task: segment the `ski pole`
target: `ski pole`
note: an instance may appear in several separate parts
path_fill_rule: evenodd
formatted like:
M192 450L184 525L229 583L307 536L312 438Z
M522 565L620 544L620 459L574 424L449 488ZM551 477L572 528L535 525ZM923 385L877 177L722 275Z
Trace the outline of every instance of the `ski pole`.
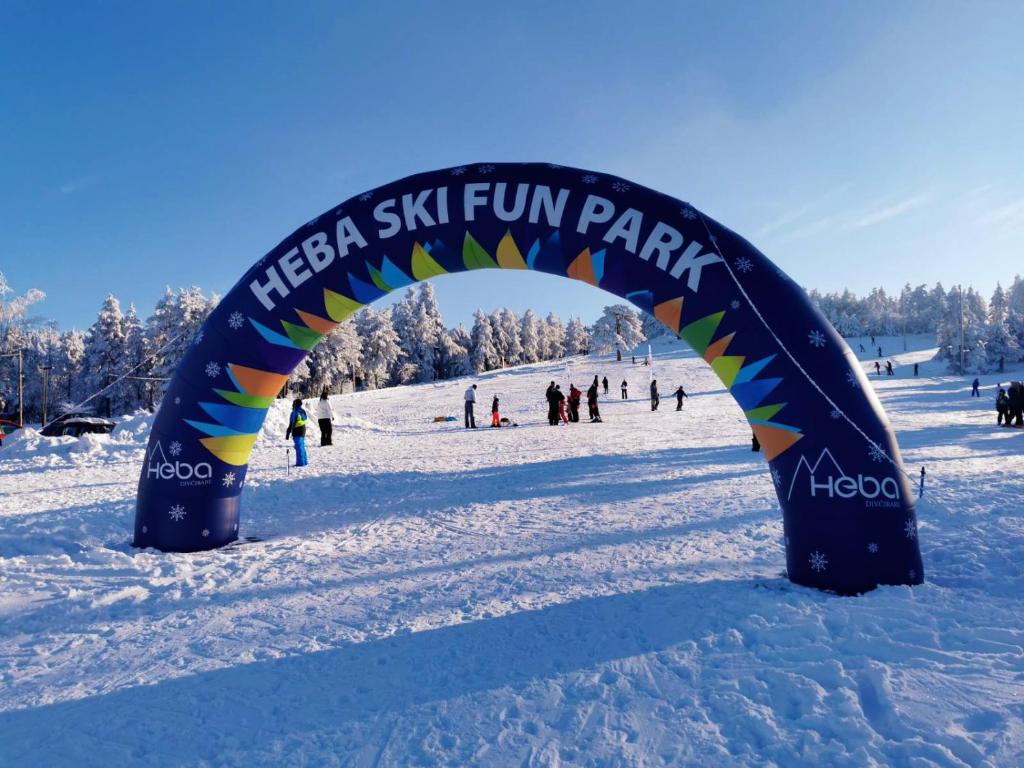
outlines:
M286 476L290 476L290 453L291 449L289 446L285 446L286 470Z

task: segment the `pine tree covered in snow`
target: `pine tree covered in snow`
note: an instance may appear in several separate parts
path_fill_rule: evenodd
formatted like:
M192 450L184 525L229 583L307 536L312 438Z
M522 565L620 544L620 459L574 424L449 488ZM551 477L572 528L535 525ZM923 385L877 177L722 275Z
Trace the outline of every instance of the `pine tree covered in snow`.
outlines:
M588 354L590 350L590 335L587 328L580 318L570 318L569 322L566 329L565 342L565 356L573 355Z
M95 322L87 333L83 361L83 382L86 392L91 395L110 385L121 375L127 371L127 348L124 321L119 302L113 295L108 295ZM123 412L128 405L124 383L112 387L90 405L106 416Z
M532 310L527 309L521 320L520 342L522 353L522 362L527 363L534 363L542 359L543 345L544 340L541 329L542 323Z
M544 321L543 352L542 359L547 360L560 358L573 353L568 351L567 330L560 319L554 312L550 312Z
M445 330L441 335L439 347L440 351L441 371L440 378L447 379L469 375L474 372L470 357L470 349L472 342L469 332L461 324L449 331Z
M604 354L617 350L627 354L645 340L640 319L635 311L624 305L605 306L602 316L595 323L591 331L590 344L590 351L600 354Z
M365 386L371 390L387 386L390 382L390 377L402 352L397 334L393 326L391 309L376 310L371 307L365 307L354 318L362 343L362 378Z
M496 369L500 366L500 358L494 342L494 332L490 317L479 308L474 314L474 323L471 333L472 346L470 351L471 363L474 371L478 373Z
M175 294L168 288L157 304L152 315L147 319L145 335L148 352L152 357L151 376L165 380L157 383L160 394L166 389L166 384L184 357L189 348L195 341L202 326L219 301L217 295L207 298L197 286L181 289Z
M340 392L346 381L353 381L362 361L362 340L353 321L349 320L341 323L329 333L325 335L306 358L306 368L304 380L297 382L297 389L307 397L317 397L325 390L330 393Z

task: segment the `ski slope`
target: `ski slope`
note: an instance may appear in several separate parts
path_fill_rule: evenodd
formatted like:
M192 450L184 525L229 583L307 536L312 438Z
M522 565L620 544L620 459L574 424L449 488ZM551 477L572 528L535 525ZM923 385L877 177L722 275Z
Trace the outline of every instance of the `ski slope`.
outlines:
M739 410L707 366L680 343L657 344L654 369L664 398L656 414L646 400L649 369L602 358L530 366L477 376L479 424L486 425L494 392L518 428L461 429L463 380L334 397L335 446L321 449L311 438L311 467L286 470L285 402L275 405L255 451L245 493L241 535L263 540L219 551L187 555L132 550L129 541L149 416L127 417L113 436L49 439L25 429L0 454L0 766L494 765L499 766L1007 766L1024 764L1024 492L1024 432L995 428L993 380L983 380L983 398L970 399L968 382L942 374L925 339L911 339L908 352L893 353L897 377L870 376L898 434L908 472L928 469L927 492L918 514L927 581L921 588L890 587L853 599L792 586L782 575L781 519L769 474ZM598 373L612 385L600 404L605 423L548 427L542 393L551 379L584 387ZM669 394L680 383L691 395L680 413ZM629 380L631 400L618 399L621 378ZM903 340L885 339L883 348L902 351ZM460 422L435 424L432 417L451 414Z

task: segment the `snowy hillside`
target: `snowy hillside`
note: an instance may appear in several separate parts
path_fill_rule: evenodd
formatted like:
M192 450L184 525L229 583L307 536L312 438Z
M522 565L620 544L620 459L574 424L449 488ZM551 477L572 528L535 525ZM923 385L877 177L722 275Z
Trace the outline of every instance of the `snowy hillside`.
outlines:
M678 343L660 340L654 368L664 397L656 414L645 400L649 369L601 358L529 366L477 376L479 423L486 425L494 393L517 428L464 430L460 424L465 379L334 397L335 447L311 447L311 467L286 470L285 402L271 410L247 479L241 535L263 541L190 556L130 548L135 489L150 418L132 416L110 437L44 438L26 429L0 451L0 765L183 765L868 766L1010 766L1024 763L1024 492L1024 432L995 427L993 379L983 380L983 398L971 400L967 382L943 374L926 339L913 338L906 353L901 339L881 340L896 365L896 377L870 375L900 439L908 472L928 467L928 489L918 515L928 583L918 588L886 587L857 599L795 587L782 576L781 516L765 462L750 450L750 428L707 365ZM597 373L612 385L600 404L605 423L548 427L543 397L548 381L588 383ZM691 395L680 414L668 394L681 383ZM621 379L629 380L630 400L618 398Z

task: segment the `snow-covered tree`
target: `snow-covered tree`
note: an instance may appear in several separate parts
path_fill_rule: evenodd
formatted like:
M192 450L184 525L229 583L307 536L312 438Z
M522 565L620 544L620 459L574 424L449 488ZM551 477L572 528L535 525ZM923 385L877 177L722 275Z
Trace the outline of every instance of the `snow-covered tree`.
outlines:
M560 358L569 354L577 354L568 350L567 330L560 319L554 312L550 312L544 322L544 327L542 351L542 359L548 360Z
M502 367L517 365L522 361L521 326L518 316L508 308L502 308L494 312L490 317L493 330L495 347L502 362Z
M441 334L440 343L441 378L445 379L461 377L473 373L473 368L469 352L472 342L469 332L461 324L450 331L446 330Z
M470 356L473 369L477 373L497 369L500 365L500 358L494 342L494 331L489 317L479 308L474 314L474 323L471 333L471 345Z
M674 335L674 331L666 326L652 314L647 313L643 313L641 319L641 330L646 339L652 339L667 335Z
M166 388L166 384L184 357L191 344L195 342L202 326L220 300L215 294L208 299L197 286L181 289L175 295L169 287L155 306L153 314L147 318L145 335L148 354L153 356L151 363L151 376L163 379L158 388L160 395Z
M366 388L373 389L387 386L390 380L390 372L393 371L402 352L399 343L399 338L392 324L392 309L376 310L371 307L365 307L354 318L362 343L362 379Z
M1010 327L1010 311L1008 297L998 282L988 306L988 324L985 337L985 348L989 370L998 370L1001 366L1005 369L1005 363L1017 360L1021 355L1021 346Z
M119 302L113 295L108 295L95 322L87 332L83 360L84 384L87 394L91 396L111 384L127 370L127 350L124 321ZM126 402L124 382L112 387L92 402L91 406L108 416L123 412Z
M635 311L625 305L605 306L602 316L595 323L591 331L590 351L603 354L616 350L627 353L645 340L640 320Z
M402 353L394 368L395 378L405 383L432 381L439 377L439 347L441 335L444 331L443 320L437 305L432 285L428 282L420 283L418 295L415 287L410 287L401 301L395 305L392 316L394 328L398 336Z
M570 318L569 322L566 328L564 347L566 356L584 354L588 354L590 350L590 335L587 328L580 318Z
M533 363L542 359L544 336L541 330L542 324L532 309L527 309L522 317L521 324L520 342L522 351L522 362L527 363Z

